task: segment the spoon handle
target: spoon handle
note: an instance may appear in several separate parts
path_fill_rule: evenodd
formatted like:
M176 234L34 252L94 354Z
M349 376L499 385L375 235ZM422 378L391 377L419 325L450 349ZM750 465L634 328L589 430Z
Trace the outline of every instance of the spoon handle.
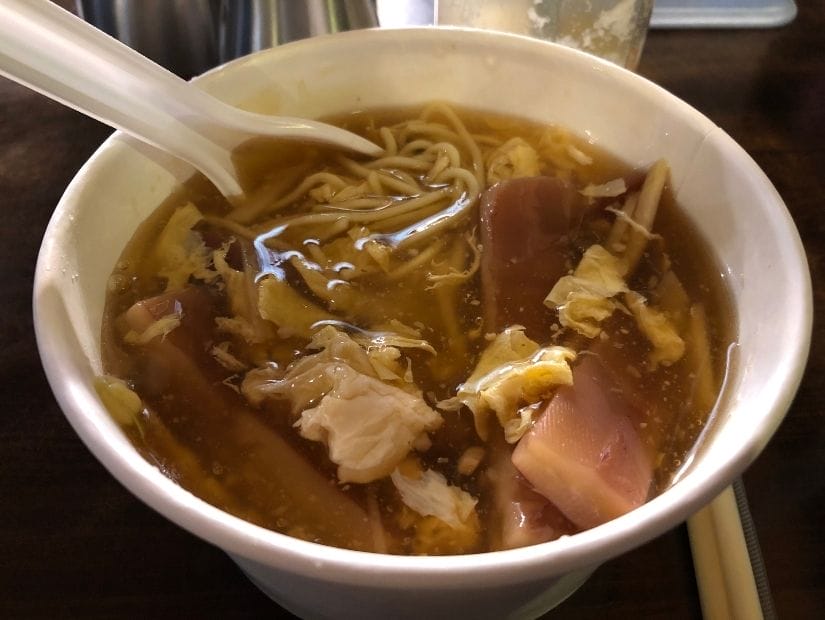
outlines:
M242 194L234 172L229 151L206 137L200 128L209 121L204 118L210 97L128 47L47 0L4 0L0 5L0 73L47 96L166 151L188 162L206 174L226 196Z

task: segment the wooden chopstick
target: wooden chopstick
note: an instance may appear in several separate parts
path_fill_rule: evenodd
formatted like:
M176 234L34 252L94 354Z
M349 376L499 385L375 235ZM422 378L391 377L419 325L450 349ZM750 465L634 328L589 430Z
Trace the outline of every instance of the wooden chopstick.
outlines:
M763 613L733 488L728 486L719 496L689 519L687 523L703 617L707 620L737 620L764 619Z

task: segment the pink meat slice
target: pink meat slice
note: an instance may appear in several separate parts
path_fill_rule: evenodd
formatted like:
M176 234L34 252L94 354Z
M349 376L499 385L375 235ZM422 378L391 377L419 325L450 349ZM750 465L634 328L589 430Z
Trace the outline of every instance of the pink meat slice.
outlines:
M512 462L533 488L559 508L564 515L580 528L596 527L637 507L647 500L653 476L652 464L635 427L641 414L597 355L585 355L573 372L574 386L559 389L531 429L520 441L512 455Z
M480 203L481 239L484 250L481 263L481 274L484 300L485 326L488 331L497 331L514 324L524 325L528 335L539 338L547 334L548 326L554 322L554 313L544 307L542 302L557 280L566 273L566 241L571 231L580 224L582 212L581 201L571 185L557 178L538 176L500 182L485 192Z
M492 497L497 521L491 532L491 543L498 549L509 549L527 546L557 539L561 536L575 533L578 529L548 499L536 492L512 464L509 449L496 450L486 474L493 487Z

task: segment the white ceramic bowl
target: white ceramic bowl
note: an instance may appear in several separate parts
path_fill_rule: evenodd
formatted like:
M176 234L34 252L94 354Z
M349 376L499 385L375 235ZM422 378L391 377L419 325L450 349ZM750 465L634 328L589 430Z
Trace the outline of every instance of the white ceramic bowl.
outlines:
M64 195L47 230L37 266L35 289L35 326L46 374L67 417L87 446L128 489L172 521L227 551L257 584L283 606L304 617L351 618L534 617L569 596L597 565L674 527L725 487L755 459L783 418L800 379L809 346L812 312L809 274L799 237L779 195L749 156L707 118L653 84L612 65L568 49L520 37L462 30L413 29L397 31L358 31L291 44L238 60L199 79L200 86L219 97L247 109L313 117L371 107L418 104L435 99L564 125L635 165L644 166L663 156L669 160L676 197L715 250L731 292L738 319L739 348L718 422L688 474L669 490L633 512L584 533L532 547L495 553L445 557L402 557L341 550L298 540L254 526L215 508L175 485L135 451L98 401L91 380L100 371L99 336L106 281L122 248L138 225L191 170L170 165L170 160L116 133L81 170Z

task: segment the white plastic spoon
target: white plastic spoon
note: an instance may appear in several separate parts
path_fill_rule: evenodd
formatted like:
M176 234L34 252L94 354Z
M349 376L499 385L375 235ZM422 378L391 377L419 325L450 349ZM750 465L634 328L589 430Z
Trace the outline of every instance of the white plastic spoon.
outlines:
M382 153L380 147L352 133L323 123L295 118L259 115L229 106L180 78L48 0L1 0L0 5L0 73L37 91L186 161L204 174L227 198L243 194L231 157L232 149L253 137L262 136L308 140L371 155Z

